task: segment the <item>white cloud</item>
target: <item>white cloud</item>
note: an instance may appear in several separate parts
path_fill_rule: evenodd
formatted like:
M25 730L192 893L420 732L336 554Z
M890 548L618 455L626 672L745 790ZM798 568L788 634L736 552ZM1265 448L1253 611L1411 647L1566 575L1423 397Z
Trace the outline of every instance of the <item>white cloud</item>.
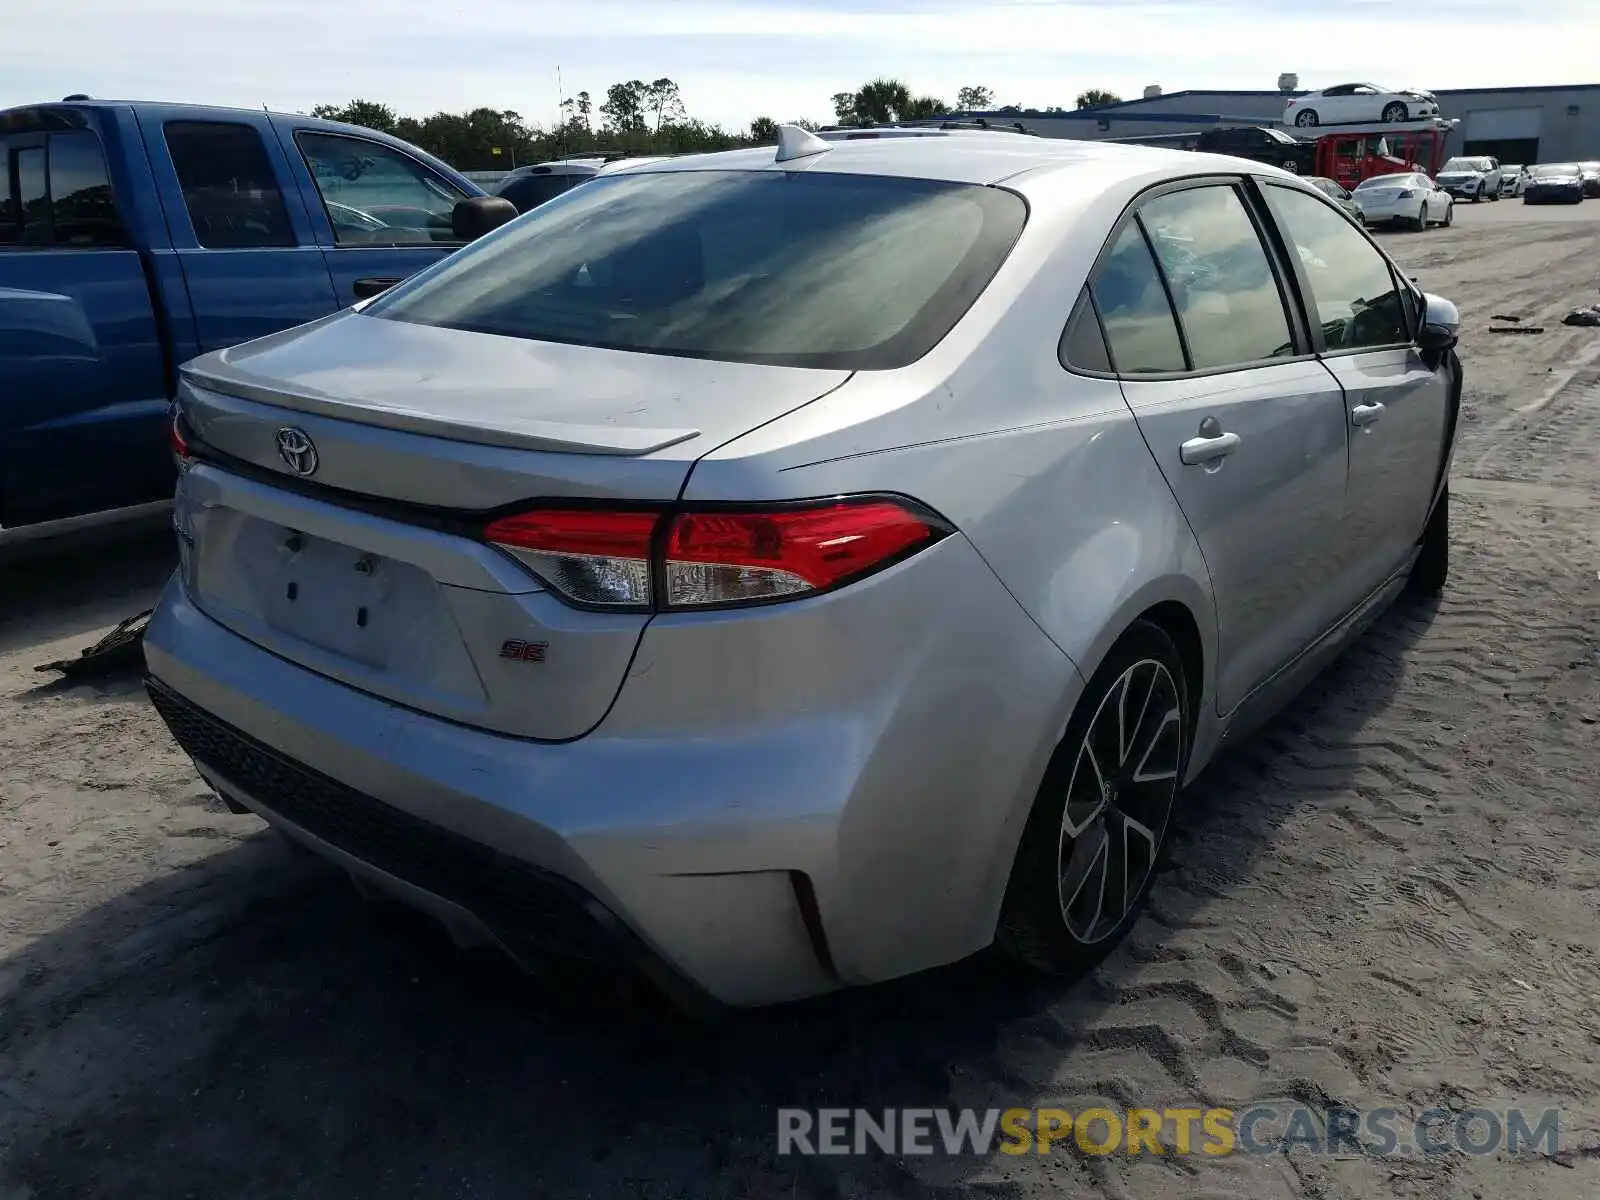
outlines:
M1295 70L1309 87L1347 77L1437 88L1585 82L1593 78L1600 17L1590 4L1546 0L1536 8L1469 0L1414 6L1344 0L1303 0L1294 8L1244 0L1167 0L1150 5L1044 0L956 4L948 0L865 0L846 11L764 0L587 0L584 4L491 0L450 7L433 0L224 0L150 0L136 5L108 0L9 0L0 61L0 105L52 98L70 92L295 108L362 95L414 114L488 104L548 122L555 112L557 65L569 92L585 88L599 97L612 81L668 75L679 82L694 114L733 125L757 114L826 117L830 95L879 74L903 77L917 89L950 98L962 84L987 83L1006 102L1068 105L1084 86L1106 87L1127 95L1154 81L1167 88L1271 88L1281 71Z

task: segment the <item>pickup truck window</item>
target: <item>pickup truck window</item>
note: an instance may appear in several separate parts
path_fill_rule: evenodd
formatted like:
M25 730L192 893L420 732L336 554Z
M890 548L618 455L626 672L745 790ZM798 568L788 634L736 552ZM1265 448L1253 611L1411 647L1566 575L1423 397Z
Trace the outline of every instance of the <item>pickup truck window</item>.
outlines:
M258 130L248 125L229 122L169 122L163 129L199 245L208 248L244 248L289 247L296 245L285 202Z
M56 243L78 247L122 247L125 242L102 149L95 135L87 131L52 134L49 141L49 183Z
M389 147L361 138L302 130L294 135L323 201L339 246L457 243L452 221L453 209L464 195L415 159Z
M36 134L19 146L0 137L0 245L80 248L121 247L125 244L100 143L91 131L51 133L47 140Z
M52 240L44 146L37 146L12 151L12 173L20 203L21 226L20 241L26 245L48 245Z

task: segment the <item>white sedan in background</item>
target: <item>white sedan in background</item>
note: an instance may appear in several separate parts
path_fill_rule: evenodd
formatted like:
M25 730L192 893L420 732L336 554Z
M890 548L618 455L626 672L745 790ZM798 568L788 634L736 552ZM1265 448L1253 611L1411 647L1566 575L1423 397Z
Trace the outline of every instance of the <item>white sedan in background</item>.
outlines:
M1417 230L1425 229L1429 224L1450 225L1453 221L1453 198L1438 188L1428 176L1419 172L1375 176L1361 182L1350 195L1367 225L1398 223Z
M1390 90L1371 83L1346 83L1307 93L1288 100L1282 123L1299 127L1420 120L1441 115L1437 100L1433 93L1414 89Z

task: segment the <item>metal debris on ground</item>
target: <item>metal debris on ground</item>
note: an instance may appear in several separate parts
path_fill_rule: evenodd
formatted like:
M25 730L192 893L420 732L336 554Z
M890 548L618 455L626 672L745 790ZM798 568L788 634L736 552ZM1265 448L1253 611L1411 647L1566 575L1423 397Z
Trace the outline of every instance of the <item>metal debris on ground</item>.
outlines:
M1579 308L1571 311L1563 319L1563 324L1571 326L1591 326L1600 327L1600 305Z
M142 639L152 610L147 610L119 623L113 630L89 647L80 652L79 657L42 664L34 668L38 673L57 672L69 678L80 679L111 676L126 670L144 666Z
M1524 319L1519 316L1503 314L1493 314L1491 318L1492 320L1509 322L1514 323L1519 323Z
M1488 332L1495 333L1529 335L1542 334L1546 330L1541 326L1490 326Z

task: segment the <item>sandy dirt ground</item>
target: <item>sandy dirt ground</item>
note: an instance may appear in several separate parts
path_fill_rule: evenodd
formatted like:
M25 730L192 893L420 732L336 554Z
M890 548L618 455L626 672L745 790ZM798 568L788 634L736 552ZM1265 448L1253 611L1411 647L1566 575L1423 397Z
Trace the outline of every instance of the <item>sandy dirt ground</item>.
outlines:
M984 963L697 1029L615 997L582 976L524 977L493 955L458 953L425 918L359 901L347 883L214 800L170 742L135 682L41 686L33 664L76 651L153 597L170 564L164 533L0 568L0 1197L231 1197L941 1197L948 1196L1590 1198L1600 1193L1600 424L1600 332L1558 325L1568 307L1600 299L1600 203L1569 210L1462 206L1454 229L1384 238L1427 288L1455 297L1465 314L1466 414L1454 475L1453 576L1441 604L1395 608L1267 730L1212 769L1189 794L1171 861L1129 942L1078 986L1020 981ZM1092 1098L1118 1105L1243 1107L1260 1100L1420 1110L1507 1106L1561 1109L1561 1153L1396 1159L1278 1154L1207 1160L1144 1157L794 1158L776 1154L776 1106L1082 1106ZM1545 325L1542 336L1488 334L1495 313Z

